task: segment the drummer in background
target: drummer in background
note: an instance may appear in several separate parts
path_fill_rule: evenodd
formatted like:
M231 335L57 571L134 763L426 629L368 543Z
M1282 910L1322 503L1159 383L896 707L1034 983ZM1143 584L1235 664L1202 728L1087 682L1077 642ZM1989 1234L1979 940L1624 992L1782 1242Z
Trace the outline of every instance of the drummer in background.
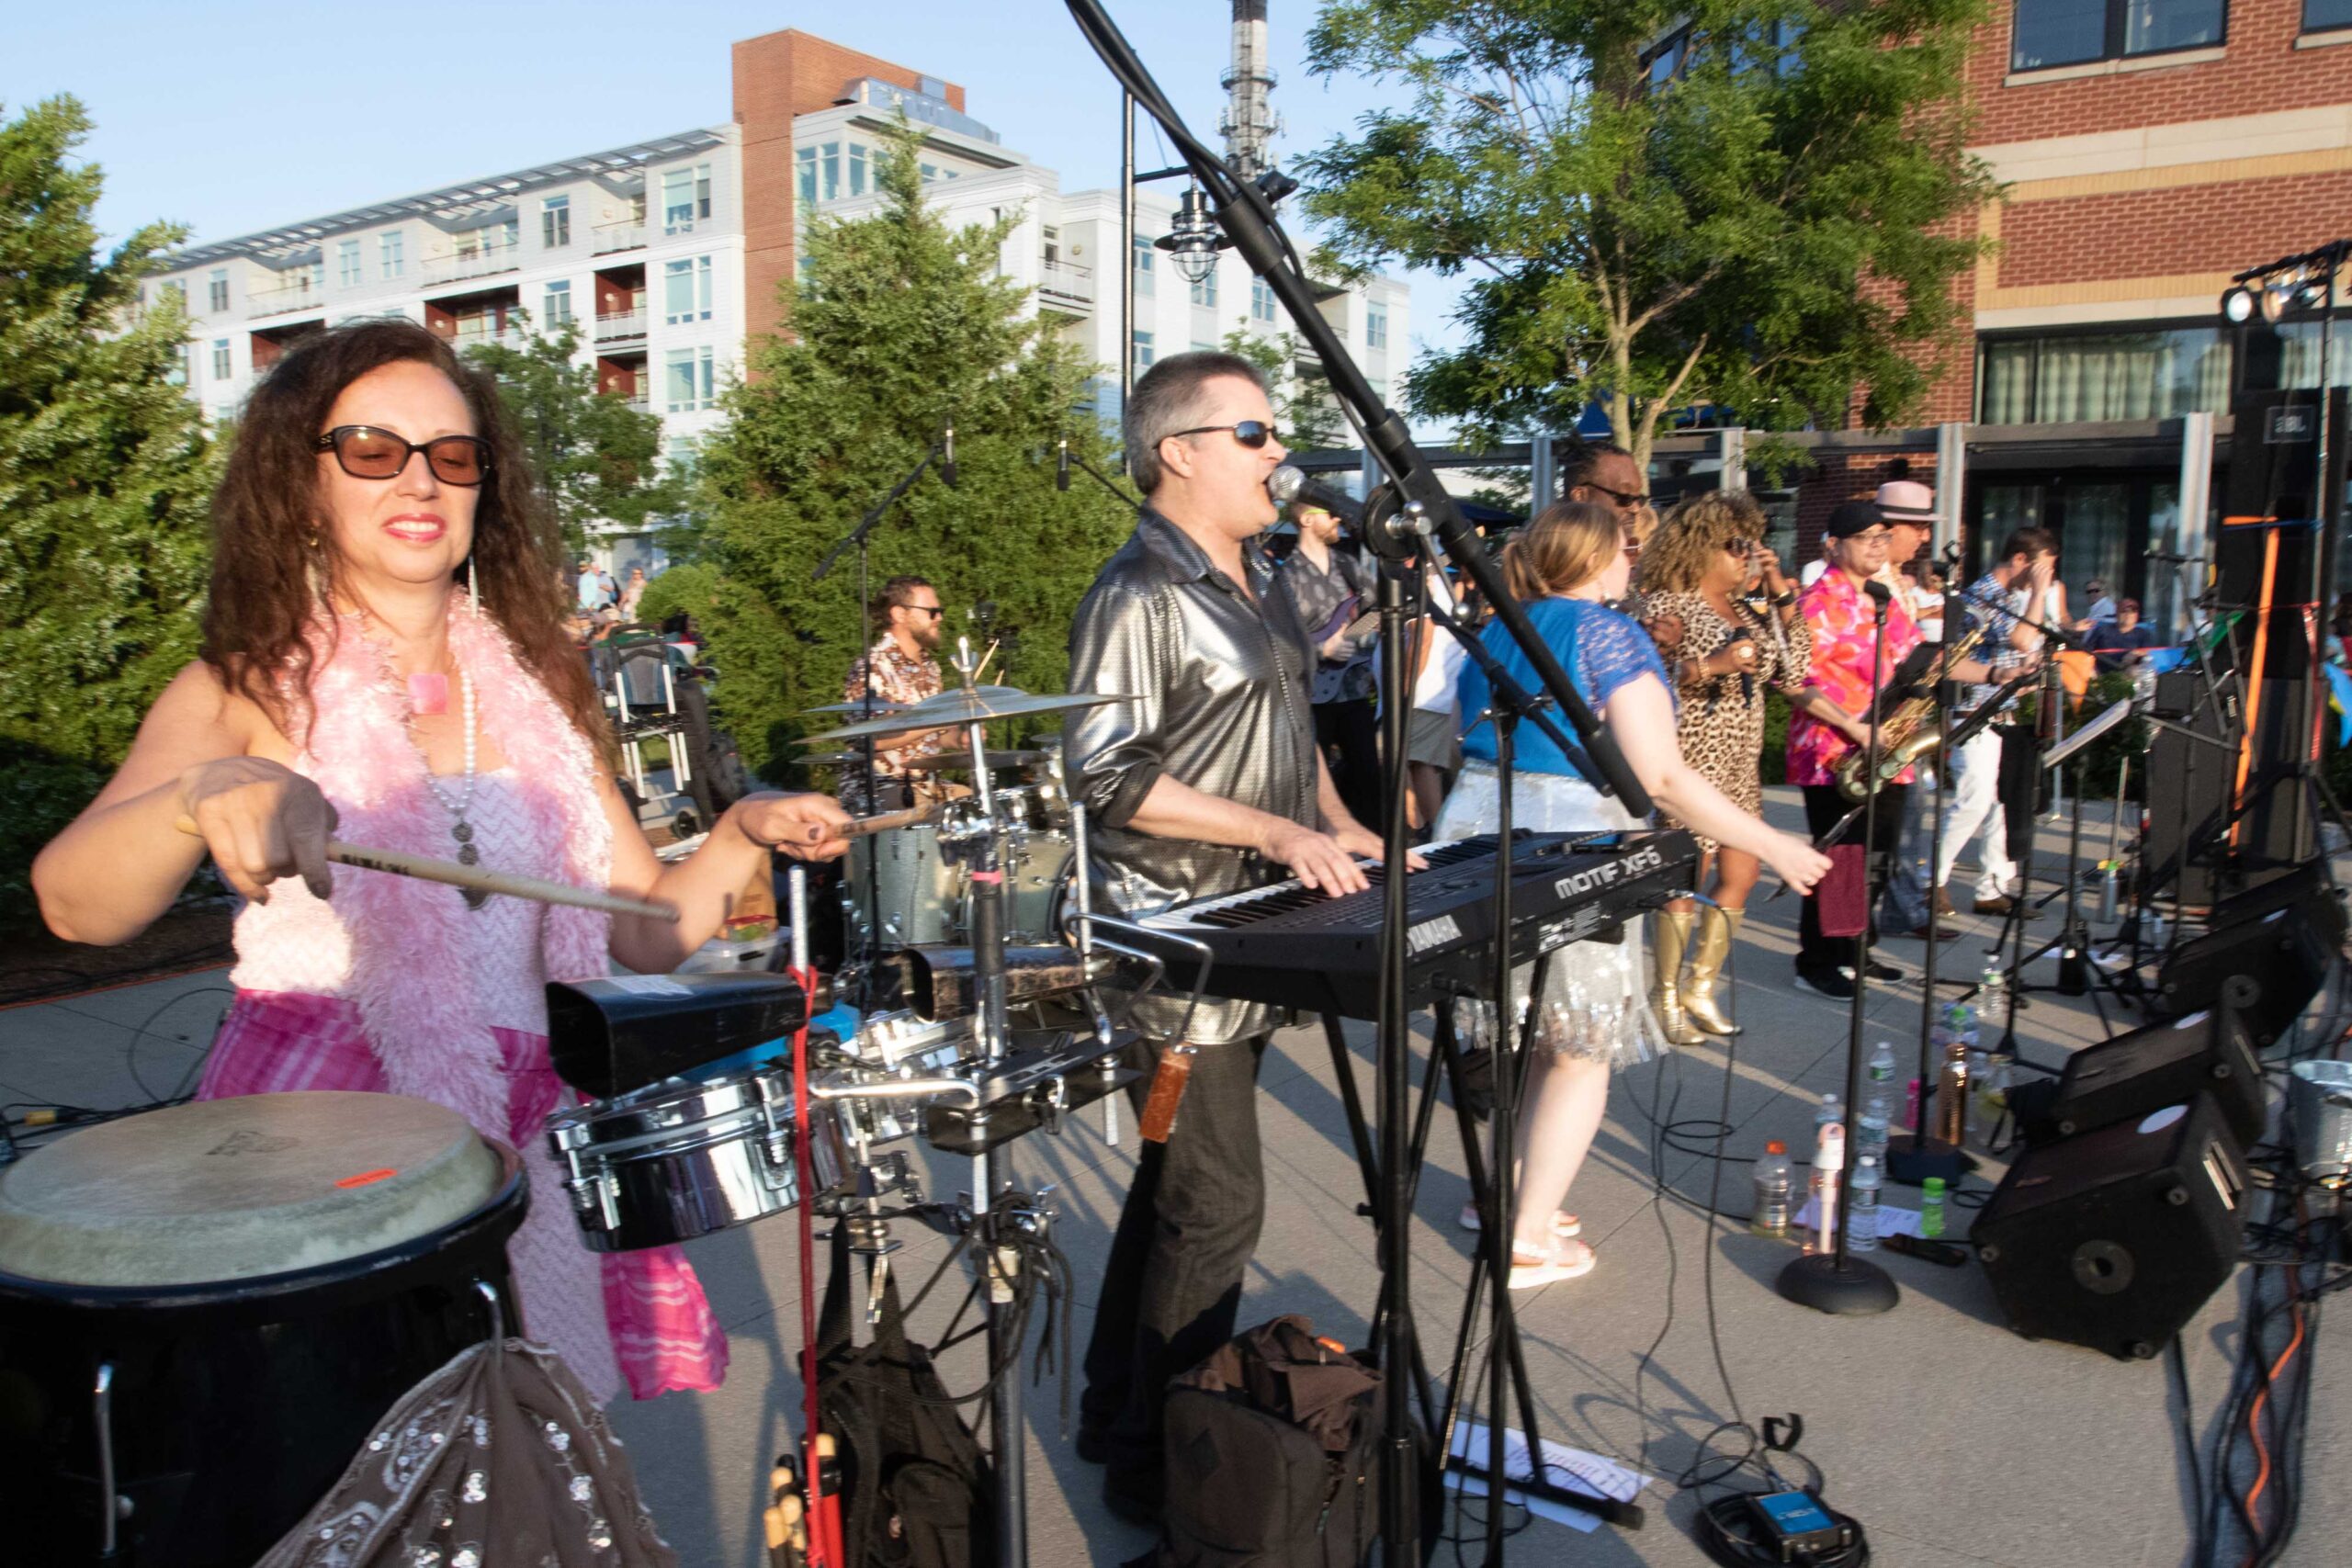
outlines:
M1317 751L1307 682L1315 658L1288 593L1275 593L1273 570L1250 542L1277 517L1264 483L1284 457L1261 371L1234 354L1200 350L1162 358L1136 381L1125 413L1125 450L1147 504L1132 536L1104 567L1077 612L1070 637L1072 691L1130 694L1132 700L1089 708L1065 726L1071 789L1088 807L1094 888L1112 912L1136 919L1184 901L1241 891L1291 874L1322 893L1359 892L1369 885L1353 856L1379 857L1381 841L1349 815ZM1284 1010L1252 1002L1206 1001L1187 1018L1184 997L1159 994L1136 1007L1134 1065L1157 1072L1188 1062L1191 1074L1170 1136L1145 1144L1113 1243L1089 1350L1078 1445L1081 1458L1107 1465L1103 1499L1123 1518L1156 1521L1163 1494L1163 1400L1168 1382L1229 1339L1265 1207L1254 1088L1261 1058Z
M201 655L161 694L115 778L35 863L32 880L49 926L62 939L109 946L131 940L172 904L207 852L245 904L235 923L237 996L211 1048L198 1098L310 1089L393 1091L441 1103L521 1153L533 1190L527 1219L509 1245L526 1333L556 1348L597 1398L716 1387L726 1370L726 1339L690 1267L674 1248L598 1256L584 1248L542 1132L548 1113L572 1098L549 1068L545 984L605 976L613 959L641 974L672 971L717 931L733 898L780 848L804 859L837 857L847 816L822 796L752 794L727 810L692 857L663 866L615 786L612 739L595 691L563 631L567 605L553 581L560 542L493 383L419 324L373 321L313 333L284 356L249 398L213 508L212 568ZM549 906L327 863L329 834L359 843L670 904L676 923Z
M878 638L850 668L842 692L845 702L864 702L870 694L876 705L911 705L941 694L944 677L933 655L943 637L944 610L936 588L922 576L901 575L887 581L872 608ZM842 768L842 801L860 815L910 807L912 789L923 781L914 762L940 752L950 731L943 728L890 736L874 743L875 786L871 799L866 796L863 766Z

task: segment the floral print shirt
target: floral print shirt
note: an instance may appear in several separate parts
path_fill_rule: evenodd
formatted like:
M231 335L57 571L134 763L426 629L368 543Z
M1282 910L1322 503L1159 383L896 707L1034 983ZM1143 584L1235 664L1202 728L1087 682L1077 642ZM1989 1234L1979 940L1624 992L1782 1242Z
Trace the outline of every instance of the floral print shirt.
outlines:
M850 667L843 687L843 700L856 702L865 697L868 667L872 669L876 704L912 705L941 694L944 682L940 668L931 658L908 656L892 637L885 636ZM879 777L899 778L907 776L910 761L944 750L945 736L935 730L913 739L903 736L883 737L876 742L875 771ZM866 803L850 806L853 794L862 795L861 767L844 766L841 772L843 803L854 811L864 808ZM846 721L856 722L856 714L845 716Z
M1812 657L1806 686L1819 691L1858 719L1867 716L1878 689L1920 640L1920 634L1900 593L1894 596L1887 610L1883 660L1874 674L1871 660L1877 635L1872 608L1863 593L1842 570L1826 570L1804 594L1799 608L1812 634ZM1804 713L1792 713L1786 748L1788 783L1800 785L1835 784L1835 766L1854 745L1842 733ZM1911 783L1913 773L1907 769L1896 782Z

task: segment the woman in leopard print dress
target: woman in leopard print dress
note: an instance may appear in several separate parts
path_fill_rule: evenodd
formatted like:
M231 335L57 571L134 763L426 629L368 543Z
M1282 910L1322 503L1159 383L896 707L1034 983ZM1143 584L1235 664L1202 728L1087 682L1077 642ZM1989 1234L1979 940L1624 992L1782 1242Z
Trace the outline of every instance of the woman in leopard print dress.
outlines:
M1805 681L1811 637L1778 561L1761 544L1766 518L1746 491L1717 491L1688 498L1668 513L1641 555L1637 582L1647 624L1678 684L1679 747L1685 761L1744 810L1761 816L1760 773L1766 691L1774 685L1792 690ZM1698 941L1691 940L1699 905L1680 900L1659 914L1652 998L1662 1030L1679 1044L1738 1032L1716 994L1717 983L1760 869L1755 857L1702 837L1702 887L1711 868L1716 880L1712 898L1723 915L1700 923ZM1764 597L1761 612L1747 600L1758 592Z

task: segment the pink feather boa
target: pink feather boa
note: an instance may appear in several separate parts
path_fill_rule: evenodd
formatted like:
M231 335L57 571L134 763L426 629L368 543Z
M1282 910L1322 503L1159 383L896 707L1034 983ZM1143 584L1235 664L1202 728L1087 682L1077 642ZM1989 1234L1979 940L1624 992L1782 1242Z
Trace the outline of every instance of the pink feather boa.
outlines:
M334 878L334 910L352 934L350 997L391 1090L456 1109L486 1135L504 1139L508 1129L507 1089L497 1043L464 980L472 962L467 910L454 890L412 877L345 873ZM408 736L406 687L357 615L344 615L312 632L313 670L302 766L342 813L335 835L349 841L440 858L452 853L448 813L427 785L425 760ZM563 880L591 889L608 886L613 851L611 825L593 784L601 770L592 750L540 682L520 664L505 637L455 593L448 626L452 654L474 682L480 725L513 763L529 769L538 798L552 802L562 814ZM544 915L544 971L550 981L592 978L608 974L609 918L599 912L551 905Z

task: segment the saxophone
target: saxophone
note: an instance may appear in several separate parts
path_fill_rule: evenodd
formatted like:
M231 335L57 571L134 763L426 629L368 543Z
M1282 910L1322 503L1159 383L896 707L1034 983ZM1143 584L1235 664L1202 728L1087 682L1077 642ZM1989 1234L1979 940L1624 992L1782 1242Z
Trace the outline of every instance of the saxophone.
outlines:
M1973 625L1961 637L1939 646L1919 679L1904 683L1927 685L1927 694L1907 698L1893 705L1879 720L1878 771L1873 778L1867 771L1868 753L1859 745L1839 761L1835 770L1841 795L1859 804L1942 743L1934 689L1956 662L1972 656L1984 633Z

